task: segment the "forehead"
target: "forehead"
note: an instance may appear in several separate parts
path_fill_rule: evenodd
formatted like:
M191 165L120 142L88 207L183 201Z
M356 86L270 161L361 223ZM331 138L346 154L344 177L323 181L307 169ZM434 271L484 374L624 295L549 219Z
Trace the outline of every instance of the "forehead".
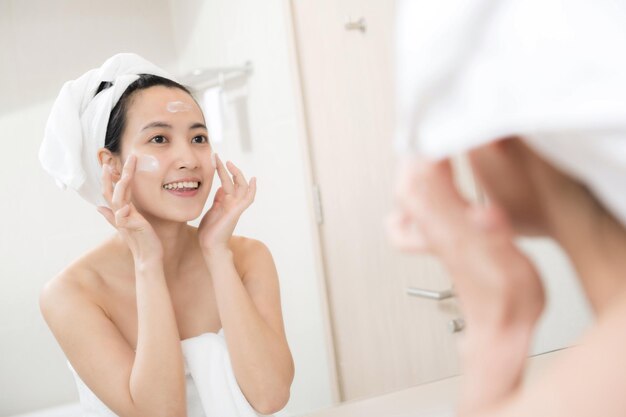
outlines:
M204 120L202 112L193 98L186 92L178 88L174 88L162 86L154 86L139 91L133 94L127 110L127 122L129 126L148 123L157 120L170 120L194 118L200 121ZM188 111L173 112L168 111L168 103L181 102L187 105Z

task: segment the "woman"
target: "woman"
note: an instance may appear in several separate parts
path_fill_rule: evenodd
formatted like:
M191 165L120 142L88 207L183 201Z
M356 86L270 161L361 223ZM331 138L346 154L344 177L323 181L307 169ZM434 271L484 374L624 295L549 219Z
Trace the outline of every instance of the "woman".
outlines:
M472 0L462 5L400 1L398 48L399 147L417 151L403 163L397 187L397 209L392 218L391 237L399 247L413 251L429 251L437 255L448 269L468 325L459 351L465 373L458 413L463 416L625 416L626 401L622 391L626 383L626 362L622 359L626 344L626 283L624 279L626 243L626 200L622 185L626 176L626 84L623 77L626 59L615 51L626 45L626 6L612 1L509 0ZM517 235L548 236L560 244L572 262L597 319L576 347L567 350L541 380L522 388L521 382L529 344L545 301L543 288L533 264L513 243ZM487 205L473 205L462 198L453 183L449 157L466 151L478 183L488 198Z
M270 252L261 242L231 235L239 218L255 197L256 180L248 181L233 163L224 164L212 151L202 111L186 88L166 77L163 71L134 54L120 54L109 59L103 66L64 86L51 114L40 156L45 168L60 181L78 190L87 200L97 203L98 178L89 177L101 165L101 193L107 204L97 209L118 232L66 268L43 289L40 300L42 313L57 340L85 388L81 401L95 415L144 416L194 416L270 414L284 408L295 371L283 328L277 275ZM221 183L211 207L197 229L186 223L201 215L216 171ZM88 404L91 391L103 404ZM63 165L55 155L59 147L64 149Z

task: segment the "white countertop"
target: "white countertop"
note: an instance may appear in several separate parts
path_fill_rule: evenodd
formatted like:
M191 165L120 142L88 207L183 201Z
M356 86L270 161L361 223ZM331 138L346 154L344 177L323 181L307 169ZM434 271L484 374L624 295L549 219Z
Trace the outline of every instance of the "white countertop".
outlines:
M314 412L306 415L306 417L436 417L454 417L454 407L457 396L460 378L457 376L371 398L347 402L335 407ZM541 374L548 364L552 362L564 349L535 356L529 359L527 369L527 379L531 380Z

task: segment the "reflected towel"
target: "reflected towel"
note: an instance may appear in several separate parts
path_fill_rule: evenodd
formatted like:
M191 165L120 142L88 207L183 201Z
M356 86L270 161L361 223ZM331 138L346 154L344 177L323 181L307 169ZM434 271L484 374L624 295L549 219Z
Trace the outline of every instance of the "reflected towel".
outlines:
M206 333L181 341L182 352L184 357L186 388L187 413L188 417L258 417L262 415L256 413L243 394L235 378L223 333L222 329L217 333ZM87 386L68 362L67 363L74 376L84 417L117 417Z
M45 171L55 178L57 185L64 189L68 187L73 189L93 205L108 206L103 197L100 177L101 170L96 151L104 147L106 131L111 111L129 85L138 79L138 74L151 74L173 79L168 73L138 55L130 53L122 53L109 58L100 68L92 69L77 79L65 83L53 105L45 128L44 139L39 151L39 159ZM96 95L96 91L102 82L112 82L112 86L103 90Z
M241 391L235 378L225 340L222 331L218 334L212 333L206 333L196 337L182 341L182 348L187 367L196 385L206 417L221 417L225 416L240 417L255 417L259 416L248 402Z
M626 171L626 55L622 53L626 42L626 3L606 0L474 0L463 2L448 0L429 2L402 0L397 9L397 122L396 145L400 151L414 150L436 158L447 156L506 136L521 135L535 149L553 163L588 186L610 211L626 225L626 193L622 192Z

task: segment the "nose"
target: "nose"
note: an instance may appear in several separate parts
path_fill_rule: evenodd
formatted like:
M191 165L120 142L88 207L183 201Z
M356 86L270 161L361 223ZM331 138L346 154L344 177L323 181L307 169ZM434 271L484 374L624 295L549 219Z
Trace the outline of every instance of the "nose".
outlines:
M176 167L179 169L187 169L192 170L198 167L199 162L196 153L194 152L190 143L186 143L183 141L179 141L179 143L175 150L176 154Z

